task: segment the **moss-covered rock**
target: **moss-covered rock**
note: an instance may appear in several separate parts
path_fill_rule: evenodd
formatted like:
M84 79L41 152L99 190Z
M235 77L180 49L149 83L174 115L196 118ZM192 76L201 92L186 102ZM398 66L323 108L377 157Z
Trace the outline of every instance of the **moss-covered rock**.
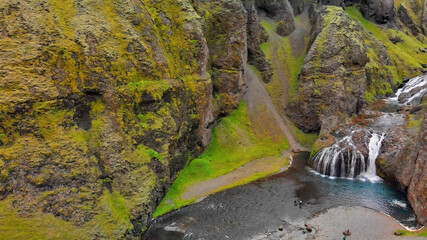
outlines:
M54 238L79 239L117 239L137 237L145 230L155 209L179 170L186 164L188 153L199 154L209 142L210 131L218 115L218 107L224 115L237 106L244 91L242 73L246 57L246 16L240 1L227 2L229 7L213 8L214 2L180 0L152 1L130 1L54 0L42 1L15 0L0 2L0 192L1 204L12 208L7 211L0 210L2 225L48 220L52 226L63 225L75 234L70 235L70 231L56 231ZM8 239L18 239L28 235L24 227L8 233ZM44 233L49 226L41 225L35 231L34 238ZM224 20L235 13L239 13L233 24ZM210 32L209 27L213 27L223 35ZM225 98L215 102L215 95ZM240 41L226 42L233 37ZM213 70L212 79L209 70Z
M297 126L305 131L318 131L321 126L320 118L334 115L343 120L348 117L359 113L366 101L371 101L377 97L391 94L398 84L404 77L413 76L420 73L422 62L426 60L424 55L420 54L417 49L424 45L414 38L399 31L383 29L365 19L355 7L347 8L348 14L339 7L329 6L315 12L313 18L315 22L311 39L311 45L301 72L299 91L292 100L287 111L289 116L293 119ZM403 43L393 44L390 39L393 34L404 39ZM407 55L412 51L414 55Z

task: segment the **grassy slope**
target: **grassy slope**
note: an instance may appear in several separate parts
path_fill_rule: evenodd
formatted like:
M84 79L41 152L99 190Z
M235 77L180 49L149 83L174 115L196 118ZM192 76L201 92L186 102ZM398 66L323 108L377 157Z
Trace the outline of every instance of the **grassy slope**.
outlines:
M403 79L407 77L413 77L420 74L418 71L413 71L413 69L422 68L421 64L426 63L427 61L427 56L423 53L419 52L419 49L427 47L427 45L422 43L412 36L407 35L403 32L391 29L386 29L365 19L356 7L347 7L346 12L355 19L360 21L362 25L384 44L391 58L391 66L388 67L393 74L395 83L402 82ZM396 37L396 36L401 38L404 42L394 44L390 41L390 37Z
M284 150L290 147L285 137L278 141L273 141L271 138L257 135L253 130L253 126L249 116L245 102L243 101L237 110L233 112L230 116L224 118L214 130L211 143L206 151L202 154L200 158L194 160L185 168L180 173L178 177L171 187L167 195L163 200L154 215L155 218L167 212L189 204L197 199L188 200L184 200L180 198L186 188L198 182L218 177L233 171L251 161L265 157L274 156L279 156ZM234 184L243 184L267 175L270 173L260 173L248 179L245 179Z
M293 52L290 40L286 37L280 37L278 36L274 37L271 35L276 35L275 30L277 27L277 23L264 20L261 22L270 36L270 40L266 43L262 44L261 48L268 59L272 60L273 50L272 44L276 44L279 45L277 54L279 57L278 61L286 76L289 85L288 96L289 100L297 92L299 81L298 76L304 64L306 51L303 51L303 54L295 54ZM272 98L277 109L284 109L285 106L282 106L283 90L282 80L280 79L278 71L278 66L274 66L274 74L271 82L266 85L268 91ZM317 138L317 134L307 134L303 132L296 127L292 125L290 129L294 135L303 146L310 147L313 145ZM308 45L309 37L304 40L307 47Z
M398 230L400 231L397 231L402 233L402 236L412 236L427 237L427 228L425 228L420 232L414 232L408 231L404 231Z

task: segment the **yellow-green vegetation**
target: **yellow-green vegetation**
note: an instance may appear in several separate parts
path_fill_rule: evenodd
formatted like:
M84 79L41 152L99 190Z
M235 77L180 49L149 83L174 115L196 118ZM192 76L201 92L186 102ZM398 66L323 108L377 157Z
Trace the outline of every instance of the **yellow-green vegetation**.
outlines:
M419 132L420 131L422 122L424 118L423 115L417 114L415 115L411 114L407 117L409 117L407 128L413 129L417 132Z
M403 234L400 236L412 236L427 237L427 228L425 227L424 226L423 230L414 232L412 231L399 230L397 231Z
M398 10L401 5L403 5L408 11L413 20L417 21L415 22L420 22L421 15L423 11L417 11L419 12L418 15L414 12L414 9L409 5L411 5L413 1L398 0L394 0L395 9ZM418 1L418 7L421 9L423 5L423 0L416 0L414 1ZM417 10L419 10L418 8Z
M188 187L198 182L214 178L231 172L253 160L273 156L279 156L284 150L290 147L285 137L274 142L270 137L260 137L254 133L247 109L246 103L243 101L238 108L230 116L223 118L219 124L215 127L210 145L204 153L198 158L191 161L190 164L183 169L156 211L154 215L156 217L170 211L192 203L197 199L187 200L180 199L181 196ZM242 184L260 177L264 176L264 173L241 181Z
M263 25L270 37L268 42L261 45L262 50L266 56L273 64L274 74L271 82L267 84L267 89L272 97L274 103L278 109L283 109L283 100L285 93L289 99L296 93L299 82L298 76L304 63L306 49L299 53L295 53L292 48L290 40L286 37L279 36L275 31L277 23L270 21L262 20ZM305 39L305 49L307 48L309 39L307 36ZM286 81L287 87L287 92L284 93L285 89L283 81Z
M295 136L300 144L305 147L310 148L311 148L316 141L318 137L318 135L314 133L305 133L299 129L293 124L291 125L291 129L293 136Z
M210 76L199 76L205 74L200 68L200 49L205 48L200 19L188 1L178 0L154 1L137 1L50 0L42 4L32 1L21 2L18 7L11 1L2 2L0 16L7 24L7 34L0 38L2 76L0 90L0 193L7 195L6 200L0 201L1 239L120 239L132 234L133 227L130 220L147 217L153 210L148 207L161 196L153 193L156 186L161 186L169 180L170 159L185 159L186 150L176 149L176 143L184 144L190 134L194 135L210 97ZM159 172L154 173L151 164L156 165Z
M116 192L112 193L105 191L95 211L98 213L93 219L83 226L76 226L69 222L57 218L52 214L43 213L39 210L31 215L25 216L21 215L13 206L12 201L9 199L0 202L0 239L11 239L9 240L27 239L90 239L95 236L103 236L107 239L119 239L128 231L132 230L132 225L130 222L130 214L123 197Z
M402 82L405 77L413 77L419 74L419 72L414 70L422 67L421 64L427 62L427 56L418 49L427 47L427 45L422 43L414 37L397 30L384 28L373 23L365 19L356 7L347 7L346 12L354 19L360 21L364 28L373 34L373 36L382 42L385 46L391 58L391 63L388 68L391 72L394 78L394 84ZM398 37L404 41L395 44L389 39L393 37ZM370 88L369 90L371 94L376 95ZM371 52L368 52L369 56L372 56Z

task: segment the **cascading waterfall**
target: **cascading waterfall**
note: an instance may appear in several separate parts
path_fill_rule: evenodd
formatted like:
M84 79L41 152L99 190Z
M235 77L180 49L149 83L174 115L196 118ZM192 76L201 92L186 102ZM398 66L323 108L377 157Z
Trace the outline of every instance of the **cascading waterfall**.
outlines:
M382 144L388 131L393 131L394 128L405 123L405 119L404 115L397 113L375 112L365 111L369 114L374 117L374 122L368 126L356 126L357 130L353 130L345 136L337 139L334 145L325 148L321 150L310 160L310 164L314 170L324 175L335 177L340 177L353 178L360 177L371 181L375 181L380 179L376 174L376 160L379 156ZM408 81L404 87L398 90L395 97L387 99L394 105L415 105L420 103L423 97L427 95L427 75L423 75L414 78ZM346 130L344 128L345 133L350 131Z
M376 167L375 162L379 154L381 148L382 142L385 138L385 134L380 135L376 133L372 133L370 138L368 147L369 153L367 159L362 152L353 142L353 136L360 131L365 131L363 130L353 130L349 135L336 142L334 145L323 149L316 154L311 163L313 169L322 174L334 177L340 177L355 178L359 176L362 176L372 181L379 179L376 175Z
M382 134L380 137L377 133L373 133L369 143L369 158L367 172L360 174L364 177L372 181L375 181L381 179L377 176L376 171L376 160L380 152L381 146L382 146L382 142L385 138L385 134Z
M427 95L427 75L423 75L411 79L408 83L406 83L404 87L399 89L396 93L396 97L390 99L393 100L398 100L404 105L410 105L419 104L423 96Z

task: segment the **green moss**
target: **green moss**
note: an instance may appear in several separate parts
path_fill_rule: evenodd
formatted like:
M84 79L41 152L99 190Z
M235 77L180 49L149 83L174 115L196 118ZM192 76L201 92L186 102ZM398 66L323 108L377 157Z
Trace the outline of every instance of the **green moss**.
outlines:
M163 163L163 160L160 154L154 150L150 149L147 151L151 158L154 158Z
M137 91L140 93L146 93L150 94L153 98L157 100L162 98L164 92L170 89L170 85L164 80L160 81L146 81L142 80L144 81L132 82L128 83L126 87L131 90L133 91Z
M383 28L365 19L356 7L347 7L346 12L354 19L360 21L364 28L371 32L374 36L384 44L391 58L391 65L392 73L395 78L398 77L394 82L402 82L404 78L416 76L420 72L413 70L421 68L421 64L427 62L427 56L423 53L419 52L419 48L424 48L427 46L416 39L415 37L409 36L402 32L397 30ZM390 36L395 36L400 37L403 41L396 44L393 44L390 39Z
M262 19L262 24L265 29L265 30L270 31L276 31L278 24L279 23L272 20L268 20L268 21L264 19L263 21Z
M238 108L229 116L224 118L214 130L212 139L210 144L206 151L197 159L192 160L189 165L180 172L178 177L171 187L167 195L163 200L153 216L157 217L167 212L189 204L196 199L186 200L180 198L188 187L198 182L214 178L231 172L253 160L273 156L279 156L283 150L289 148L289 144L285 138L275 141L268 137L261 137L256 135L252 129L252 125L245 102L243 101Z
M414 129L418 132L420 131L422 122L423 120L423 116L415 115L410 114L409 117L408 125L405 127Z
M11 199L7 199L0 202L0 239L18 240L23 239L33 240L38 239L83 239L84 237L78 232L78 228L70 223L56 218L51 214L46 214L38 212L29 217L20 216L17 210L13 208Z
M99 232L108 239L120 239L126 232L131 230L133 226L130 221L130 213L127 207L125 202L125 198L116 192L111 193L108 191L104 191L104 194L100 200L97 209L100 213L93 218L88 224L92 229L93 232Z
M411 231L399 230L397 231L403 234L400 236L412 236L427 237L427 229L425 226L422 231L413 232Z
M296 137L300 144L308 148L311 148L316 141L318 137L318 135L317 134L309 133L305 133L292 124L291 128L292 134Z

